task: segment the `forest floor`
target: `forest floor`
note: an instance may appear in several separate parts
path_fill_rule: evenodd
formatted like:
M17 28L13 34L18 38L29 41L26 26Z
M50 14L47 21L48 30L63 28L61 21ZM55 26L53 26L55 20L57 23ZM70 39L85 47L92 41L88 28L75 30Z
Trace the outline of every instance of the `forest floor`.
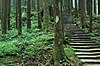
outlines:
M50 32L48 32L48 34L45 32L39 29L38 30L37 21L32 21L32 29L28 32L27 33L27 28L25 27L22 28L23 32L21 36L17 36L17 30L15 29L13 29L6 34L7 35L2 35L1 33L0 38L0 66L30 66L28 65L33 66L37 66L43 64L45 64L51 57L52 53L52 49L54 37L54 33Z

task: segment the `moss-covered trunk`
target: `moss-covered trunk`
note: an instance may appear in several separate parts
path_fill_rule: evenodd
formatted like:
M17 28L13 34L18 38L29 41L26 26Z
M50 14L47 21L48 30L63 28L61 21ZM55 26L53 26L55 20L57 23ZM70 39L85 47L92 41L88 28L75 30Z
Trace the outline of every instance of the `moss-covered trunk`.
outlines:
M80 3L80 16L81 20L80 18L81 22L81 25L83 29L86 27L85 18L85 4L84 6L85 2L86 1L82 0Z
M53 54L55 55L53 55L54 59L54 66L60 66L60 61L63 57L64 53L63 42L63 36L62 32L63 34L62 29L62 24L60 14L59 6L60 2L58 0L54 0L54 14L55 14L54 18L55 22L54 20L55 24L55 28L54 26L55 30L55 36L54 39L55 37L54 42Z
M41 21L42 22L40 10L40 0L37 0L37 7L38 19L38 28L41 29L42 27Z
M10 18L11 6L11 0L8 0L8 30L10 30Z
M2 34L5 34L7 31L7 4L6 0L2 0Z
M18 0L17 3L17 21L18 25L17 23L18 27L18 35L21 35L22 33L22 28L21 15L22 15L21 10L21 0Z
M31 0L27 0L27 29L31 29Z
M48 4L48 0L44 0L43 5L43 30L47 31L48 30L49 22L49 11Z

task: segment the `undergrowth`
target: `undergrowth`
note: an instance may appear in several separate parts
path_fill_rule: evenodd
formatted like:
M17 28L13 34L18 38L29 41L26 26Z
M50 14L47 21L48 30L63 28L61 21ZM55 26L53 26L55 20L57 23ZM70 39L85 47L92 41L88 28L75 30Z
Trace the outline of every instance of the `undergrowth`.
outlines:
M54 42L50 41L54 39L53 35L54 37L54 33L48 32L48 34L44 32L37 28L37 21L32 21L33 25L32 23L32 30L31 28L30 32L28 32L25 26L24 26L22 30L23 30L23 32L21 36L17 36L17 30L15 29L13 29L10 31L5 35L1 35L0 38L0 57L4 57L3 58L6 56L14 56L23 58L27 58L31 59L29 58L35 59L33 58L41 59L42 54L40 55L38 54L42 52L41 50L45 51L48 50L50 51L52 48L52 43ZM3 62L5 65L5 62L1 61L0 62L1 63ZM37 56L36 54L37 51Z

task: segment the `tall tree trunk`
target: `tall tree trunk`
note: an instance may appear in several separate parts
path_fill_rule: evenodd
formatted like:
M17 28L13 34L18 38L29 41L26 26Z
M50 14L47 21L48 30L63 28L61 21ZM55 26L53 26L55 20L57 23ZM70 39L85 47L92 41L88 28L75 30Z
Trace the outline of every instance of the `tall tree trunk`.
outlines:
M36 6L36 0L31 0L32 2L31 1L32 5L32 11L36 9L35 4ZM37 6L38 6L38 5L37 4Z
M63 0L64 11L65 10L69 9L68 8L68 1L67 0Z
M73 9L73 0L71 0L71 9Z
M1 17L2 13L2 0L0 0L0 21L1 19L2 15Z
M10 17L11 5L11 0L8 0L8 30L10 30Z
M21 0L22 4L22 6L25 6L26 5L26 1L28 0Z
M78 9L77 6L78 8L77 0L75 0L75 16L77 19L78 15Z
M3 2L2 1L4 0L1 0L1 29L3 26Z
M63 1L61 0L60 1L61 6L60 7L61 9L60 14L61 12L60 17L61 19L60 20L62 24L61 26L62 26L61 30L62 28L62 40L64 43L64 38L65 40L64 35L64 28L63 23L64 25L63 21L62 16L63 18Z
M18 28L18 35L21 35L22 33L22 28L21 15L21 0L17 0L17 16Z
M16 28L18 28L18 23L17 19L18 15L18 11L17 7L18 9L17 2L19 0L16 0Z
M41 21L42 22L40 10L40 0L37 0L37 7L38 19L38 28L41 29L42 27Z
M80 4L80 8L81 6L80 11L81 15L80 13L81 17L81 24L82 28L85 28L85 7L84 3L85 5L85 0L79 0L81 1Z
M11 4L10 5L14 7L12 8L16 8L16 0L11 0Z
M98 0L98 14L100 14L100 0Z
M71 0L68 0L67 5L68 3L68 13L71 14Z
M54 21L55 28L54 26L55 30L54 43L53 53L54 55L53 54L54 60L54 66L60 66L60 60L63 58L64 54L63 42L62 35L62 22L59 20L61 20L60 15L59 4L59 0L54 0L54 12L55 16L54 17L55 21L54 19L55 23Z
M92 0L89 0L89 5L90 9L89 9L90 21L90 27L89 32L92 32Z
M31 29L31 0L27 0L27 29Z
M96 15L96 0L94 0L94 12Z
M87 5L87 13L89 16L89 8L90 10L89 5L89 0L86 1Z
M48 0L44 0L43 5L43 30L47 31L49 26L49 9L48 4Z
M79 8L78 6L79 10L78 8L79 11L79 14L81 14L81 0L78 0L78 4Z
M6 34L7 30L7 0L2 0L2 10L3 8L2 13L2 34Z

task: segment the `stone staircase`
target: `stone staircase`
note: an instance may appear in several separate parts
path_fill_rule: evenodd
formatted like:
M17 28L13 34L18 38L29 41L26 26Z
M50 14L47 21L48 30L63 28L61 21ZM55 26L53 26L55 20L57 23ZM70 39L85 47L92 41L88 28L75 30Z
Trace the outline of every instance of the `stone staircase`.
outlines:
M90 66L94 65L92 66L100 66L100 65L96 65L96 64L100 64L100 44L99 44L92 40L91 39L89 34L84 32L83 30L73 24L68 24L64 25L65 27L66 30L67 28L67 32L69 36L68 40L70 43L70 44L74 49L75 53L81 61L86 63L91 64Z

